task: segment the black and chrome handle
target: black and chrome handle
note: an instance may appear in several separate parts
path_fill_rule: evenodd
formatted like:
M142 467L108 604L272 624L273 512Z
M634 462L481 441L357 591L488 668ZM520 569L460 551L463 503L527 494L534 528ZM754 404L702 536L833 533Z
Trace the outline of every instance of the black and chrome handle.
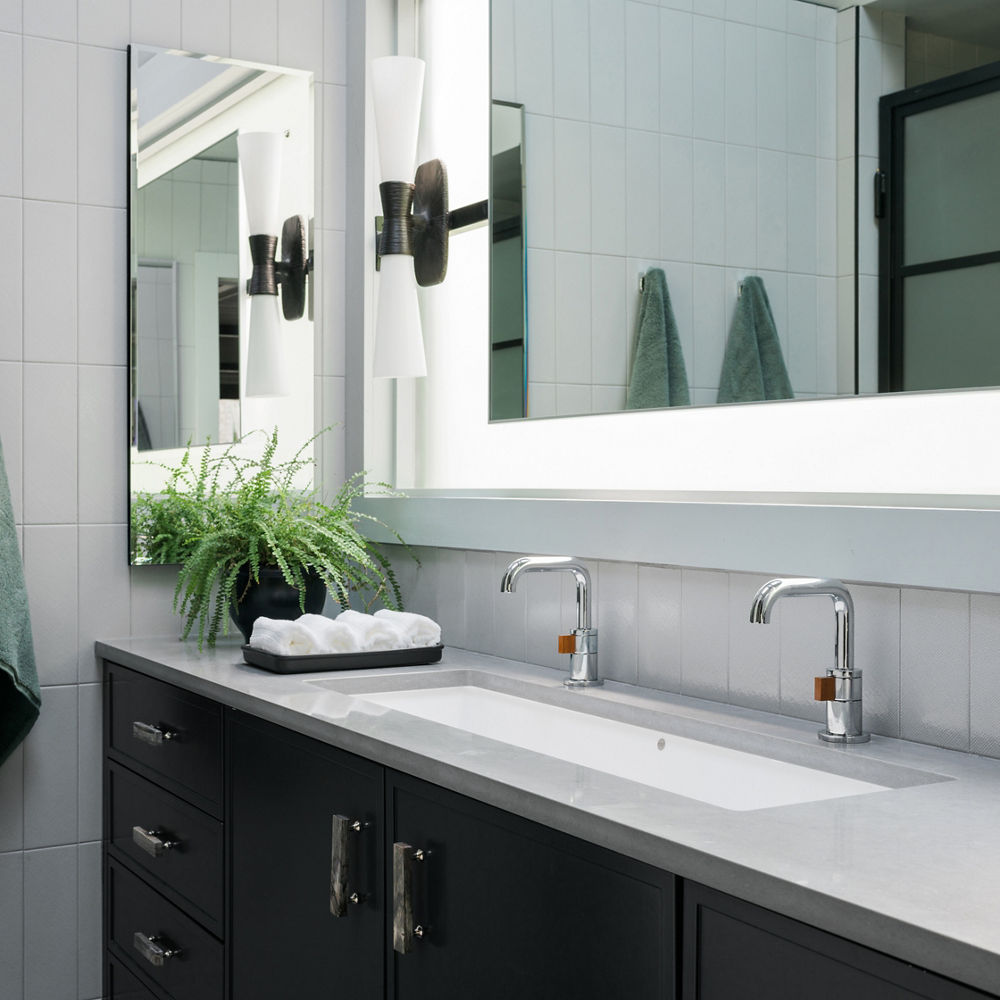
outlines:
M178 738L178 732L166 726L138 721L132 721L132 736L136 739L149 745L158 746Z
M158 829L146 829L136 824L132 829L132 838L134 843L146 853L155 858L161 857L165 852L180 847L180 841L169 838L165 831Z
M415 941L424 937L425 928L415 922L414 896L415 892L415 865L426 861L427 852L402 842L394 842L393 848L393 949L400 954L406 954L413 950Z
M141 932L136 931L133 936L133 948L148 962L155 967L162 967L167 960L179 955L181 950L161 937L155 936L148 936Z
M356 879L359 836L370 824L335 813L332 818L330 892L330 913L337 918L346 916L348 904L360 904L368 897L358 889L355 883Z

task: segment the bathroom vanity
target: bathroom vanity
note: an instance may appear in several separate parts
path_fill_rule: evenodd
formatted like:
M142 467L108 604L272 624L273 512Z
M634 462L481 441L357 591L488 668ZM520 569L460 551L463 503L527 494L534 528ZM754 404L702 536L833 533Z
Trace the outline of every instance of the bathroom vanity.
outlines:
M750 995L774 997L969 998L1000 994L1000 944L996 903L1000 869L991 847L1000 793L997 762L883 739L849 750L819 746L813 725L615 685L584 693L564 690L557 672L449 649L440 667L317 675L270 675L245 665L235 644L207 652L167 639L97 643L105 668L105 905L107 994L120 998L435 997L727 998ZM539 726L513 731L523 702L530 718L551 718L554 733L573 715L608 730L599 742L627 768L629 751L617 736L651 732L649 751L660 762L692 745L705 779L699 799L531 749ZM511 742L434 718L445 695L459 689L495 703ZM779 798L710 801L730 779ZM820 800L789 784L810 768ZM954 852L939 840L945 830L961 831ZM760 780L741 778L741 768L761 765Z

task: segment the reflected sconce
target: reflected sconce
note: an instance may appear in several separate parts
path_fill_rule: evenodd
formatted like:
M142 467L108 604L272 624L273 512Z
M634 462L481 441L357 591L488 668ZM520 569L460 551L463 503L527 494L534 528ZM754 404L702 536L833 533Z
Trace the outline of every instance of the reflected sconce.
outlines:
M442 283L447 273L449 233L483 223L488 217L487 199L449 212L447 170L438 158L421 164L414 173L425 65L421 59L389 55L372 61L373 98L382 182L379 186L383 217L376 220L376 267L380 275L374 349L373 373L375 377L425 377L426 364L416 286L426 287Z
M282 340L278 301L280 297L282 314L287 321L303 317L305 309L306 280L314 262L308 252L304 216L291 216L282 223L278 215L283 141L287 133L275 132L241 132L237 139L250 233L249 242L253 270L247 284L247 293L251 298L246 383L246 396L285 396L291 392ZM276 259L280 230L280 258Z

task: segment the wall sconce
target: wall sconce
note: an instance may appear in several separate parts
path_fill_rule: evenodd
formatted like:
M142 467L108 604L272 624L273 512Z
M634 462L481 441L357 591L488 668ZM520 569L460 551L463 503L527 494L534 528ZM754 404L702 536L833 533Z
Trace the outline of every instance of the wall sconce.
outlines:
M376 268L380 273L373 367L374 377L421 377L427 374L416 286L426 287L441 283L447 274L449 233L481 223L489 217L487 199L453 211L448 208L447 170L441 160L431 160L418 166L413 183L403 179L414 175L425 64L418 58L391 56L372 60L373 97L382 181L379 187L383 216L376 220Z
M246 396L282 396L291 393L281 336L281 322L278 312L279 296L284 318L292 321L301 318L305 310L306 279L314 264L307 247L305 218L293 215L281 223L278 209L284 132L243 132L238 135L239 162L243 180L250 233L249 241L253 270L247 285L247 293L251 298L246 384ZM280 258L276 260L280 228Z

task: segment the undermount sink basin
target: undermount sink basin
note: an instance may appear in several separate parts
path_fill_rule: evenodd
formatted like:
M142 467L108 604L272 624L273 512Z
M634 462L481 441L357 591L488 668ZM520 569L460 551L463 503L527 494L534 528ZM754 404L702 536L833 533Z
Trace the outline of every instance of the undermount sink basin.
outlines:
M893 787L797 764L549 704L472 684L375 691L348 691L365 702L461 730L726 809L745 811L879 792Z

